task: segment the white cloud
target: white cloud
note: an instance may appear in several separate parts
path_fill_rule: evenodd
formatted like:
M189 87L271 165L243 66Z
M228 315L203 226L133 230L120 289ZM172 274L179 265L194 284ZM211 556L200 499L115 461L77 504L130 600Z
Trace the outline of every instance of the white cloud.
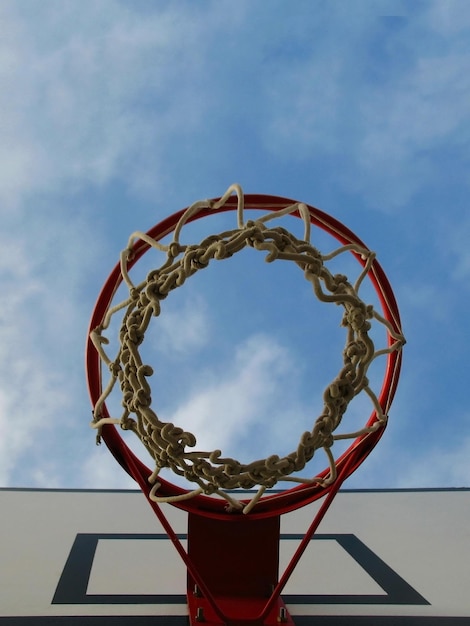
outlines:
M138 485L121 467L104 445L95 447L92 452L88 454L80 468L80 488L97 489L138 489Z
M371 202L396 206L407 202L413 194L444 178L455 166L440 149L462 151L461 171L465 170L470 82L466 68L470 60L463 44L470 12L462 10L456 19L452 3L435 3L418 17L427 19L424 26L404 20L379 50L371 18L324 30L325 12L321 11L312 37L309 1L296 16L276 2L276 21L251 2L184 3L184 10L167 3L151 10L121 2L81 3L67 2L3 2L0 7L0 166L2 301L0 336L0 421L6 436L0 444L0 482L11 483L22 460L33 482L52 485L78 478L56 464L44 460L61 434L76 434L77 422L89 409L82 382L82 353L87 320L100 283L99 248L116 244L99 228L101 216L83 205L78 192L89 194L116 181L133 202L143 193L148 198L164 185L174 193L188 193L210 168L210 180L224 176L229 165L277 186L279 171L271 156L284 165L303 161L311 172L323 157L331 160L334 178L349 192L358 191ZM170 414L185 427L202 431L201 444L219 447L236 443L251 458L250 432L258 438L262 420L279 414L265 443L268 453L294 429L291 451L298 439L297 418L306 414L295 392L297 374L291 352L268 336L257 336L240 346L232 362L194 371L202 386L174 396L181 402ZM161 323L161 347L179 357L202 350L217 340L209 312L198 298L190 305L172 308L172 297ZM435 264L430 287L417 270L412 287L404 287L406 327L433 335L420 313L427 309L435 322L444 320L453 301L439 290ZM466 250L468 223L456 221L456 233L446 230L445 245L453 256L450 277L459 282L468 277L470 264ZM122 472L110 457L110 469L99 469L102 483L119 486ZM115 211L109 231L123 227L121 216ZM94 443L85 418L80 436ZM105 198L103 211L114 211L115 198ZM453 445L455 459L462 468L465 456ZM417 252L403 246L404 264ZM241 148L252 157L239 165ZM169 195L157 196L157 212ZM457 172L456 179L463 188L469 182ZM429 202L429 221L439 208ZM369 63L383 75L369 75ZM278 23L286 16L283 33ZM391 476L392 465L383 469Z
M400 285L400 307L403 318L406 322L407 329L407 333L411 334L423 331L423 324L430 325L430 323L442 323L446 321L453 305L452 300L449 296L448 290L443 290L442 285L437 285L430 280L429 282L420 281L416 280L416 282L410 281L406 284Z
M358 168L361 173L358 185L364 190L367 182L367 194L382 194L381 202L394 205L406 203L416 192L433 185L442 177L446 177L452 166L451 156L445 161L431 159L431 155L444 147L447 151L458 148L468 140L468 102L470 95L470 81L467 70L470 58L466 52L450 51L443 55L417 51L406 69L400 75L372 90L361 106L361 118L363 133L357 148Z
M450 265L449 275L457 288L456 297L463 290L468 290L469 286L470 270L470 252L468 247L468 243L470 236L470 220L465 212L465 216L459 216L456 221L443 220L440 232L440 238L443 243L441 246L441 255Z
M3 435L0 441L0 482L6 485L25 481L24 475L33 474L33 457L49 446L43 444L55 429L61 428L55 419L59 415L71 415L70 402L65 391L61 386L62 381L57 379L55 372L45 370L45 363L29 353L22 358L6 360L6 367L2 367L2 388L0 392L0 425ZM49 475L49 483L54 481L54 477ZM2 361L6 351L2 350Z
M446 177L455 157L449 156L446 161L434 158L444 146L446 150L458 150L469 142L468 103L470 97L469 56L465 46L459 46L455 38L447 45L441 46L441 31L436 19L424 11L419 20L403 19L399 29L387 28L387 21L360 20L347 27L335 26L333 39L323 32L320 40L314 40L300 58L281 58L275 75L266 89L270 94L265 136L266 143L277 156L286 155L296 162L309 159L333 159L334 176L346 190L358 192L372 205L390 209L404 205L418 192L433 184L441 177ZM464 22L470 20L470 12L465 10ZM430 45L424 48L423 42L427 37Z
M154 347L169 357L187 356L205 345L209 339L210 331L209 327L210 323L209 312L204 299L196 293L182 300L180 306L172 306L171 301L171 295L169 301L164 303L164 311L154 324L158 329L158 335L152 343ZM152 330L150 327L147 339L151 339L150 335Z
M470 26L470 12L467 5L459 0L436 0L428 4L427 11L424 15L425 20L434 31L442 34L447 37L458 34L462 34L465 38L467 35L466 31Z
M34 331L29 327L29 317L28 312L44 294L42 284L31 275L32 262L21 242L17 244L4 240L1 245L2 253L2 269L4 273L2 284L2 301L0 335L0 413L1 430L5 434L0 440L0 482L7 483L17 458L31 447L37 429L43 425L48 428L47 414L49 402L59 405L63 403L63 393L57 391L48 368L44 367L38 352L34 349L35 341Z
M83 285L97 255L87 243L88 230L79 217L73 217L66 224L53 221L44 229L38 229L35 216L22 228L14 227L15 237L2 234L0 240L2 275L2 306L0 312L0 424L5 436L0 439L0 484L40 484L53 485L69 472L67 466L60 468L61 452L57 442L63 436L67 442L81 413L83 391L78 381L83 379L82 358L88 312L83 296ZM50 454L57 454L57 462L52 463ZM46 460L47 469L41 465Z
M441 446L431 445L428 449L422 450L410 458L407 464L407 469L402 481L404 487L434 487L438 486L445 487L451 485L457 487L470 487L470 436L464 435L461 439L455 440L450 444L444 440Z
M398 168L402 171L409 167L412 157L421 158L422 153L438 145L444 138L451 139L457 143L465 141L468 116L467 102L470 91L470 79L467 72L470 56L464 53L449 53L443 57L430 54L426 57L417 59L402 76L370 94L362 107L365 133L360 152L361 165L367 169L375 167L382 162L390 167Z
M344 488L429 488L470 486L470 438L468 431L470 415L465 407L462 411L452 398L451 383L446 384L447 372L443 369L445 356L433 359L422 349L406 345L404 349L404 364L398 389L391 408L387 427L376 447L362 465L347 481Z
M234 108L226 106L228 98L235 107L237 116L279 156L290 160L335 157L343 186L368 194L372 203L402 204L437 174L426 153L439 147L444 139L459 145L466 140L467 103L470 90L467 54L456 47L422 49L409 40L415 33L437 38L447 22L441 15L452 15L456 5L439 8L435 3L418 15L425 25L421 31L412 19L402 21L400 29L380 30L382 23L361 4L360 19L348 20L347 27L335 21L335 29L321 29L327 14L320 10L312 37L312 25L301 16L310 8L306 4L298 17L287 12L284 30L265 23L261 36L253 36L258 10L249 3L212 3L206 11L186 3L184 12L169 5L148 12L119 2L107 1L98 5L66 3L27 4L35 19L10 2L2 6L5 36L0 47L2 134L0 165L6 174L0 194L12 204L26 193L105 184L118 179L140 193L156 193L165 182L177 145L184 146L185 158L193 152L195 157L217 141L204 128L218 126ZM383 76L367 75L369 56L376 54L376 32L383 34L378 53L390 57L401 52L394 65L386 57ZM224 64L212 51L218 47L218 35L230 23L230 31L224 41ZM249 80L256 69L257 89L248 90L240 79ZM222 128L218 148L228 133ZM447 19L448 24L460 23L460 19Z
M206 16L197 11L175 12L168 6L144 15L120 2L105 2L97 4L53 3L29 6L33 13L26 15L15 3L4 4L2 9L3 37L0 46L0 108L2 112L0 154L0 165L5 176L0 190L3 200L17 206L18 199L29 193L57 192L67 186L78 189L87 182L98 186L118 177L136 187L146 182L155 190L158 186L162 140L192 130L200 121L206 103L200 96L200 82L203 78L205 39L201 33L209 29ZM215 23L222 17L219 10L210 16Z
M224 455L233 455L243 461L248 461L275 453L288 453L296 448L301 433L308 428L307 411L296 397L298 366L294 364L293 357L289 350L267 335L257 334L245 339L235 350L233 355L225 364L208 362L199 364L194 368L191 386L171 399L174 408L161 406L156 407L160 420L173 423L195 434L197 438L196 450L222 449ZM90 428L87 444L79 443L85 460L78 462L74 460L75 474L69 469L67 483L88 488L132 488L136 486L119 466L105 446L93 448L93 432ZM120 433L129 447L148 467L153 465L151 458L137 438L130 433ZM177 476L165 472L164 477L171 482L185 485ZM179 375L178 368L173 365L175 377Z
M197 377L197 384L191 393L164 419L194 433L198 441L196 448L205 450L222 449L224 454L243 454L245 461L254 460L245 456L252 454L260 456L274 453L270 446L276 443L281 447L292 441L292 450L296 447L297 434L292 440L293 414L297 413L297 419L304 417L292 392L295 387L296 370L292 356L287 349L266 335L255 335L248 338L236 348L232 362L223 367L220 363L211 368L208 362Z

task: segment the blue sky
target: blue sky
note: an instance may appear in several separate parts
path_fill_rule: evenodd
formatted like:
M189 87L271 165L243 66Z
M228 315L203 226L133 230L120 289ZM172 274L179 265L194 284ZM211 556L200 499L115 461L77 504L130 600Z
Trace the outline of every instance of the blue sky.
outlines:
M407 342L401 381L385 435L373 454L348 482L347 487L454 487L470 485L470 412L467 393L470 254L469 171L470 159L470 5L464 1L409 2L317 1L117 2L23 1L0 4L0 238L2 307L0 331L0 485L21 487L118 488L133 485L103 447L95 448L83 364L87 325L98 293L132 231L145 229L196 200L221 195L233 181L241 184L245 192L281 195L313 204L344 222L378 255L397 296ZM311 379L320 380L331 351L329 333L336 333L335 319L315 315L315 336L306 343L314 299L303 280L296 281L286 268L265 267L261 259L245 258L219 266L172 296L156 327L155 403L162 418L173 418L202 437L249 455L260 437L263 419L269 418L269 433L260 444L263 457L272 447L310 427L318 392Z

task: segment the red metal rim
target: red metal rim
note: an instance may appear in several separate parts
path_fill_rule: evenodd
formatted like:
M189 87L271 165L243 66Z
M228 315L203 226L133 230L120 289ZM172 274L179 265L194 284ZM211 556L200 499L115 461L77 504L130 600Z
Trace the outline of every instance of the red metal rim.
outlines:
M101 324L105 315L122 280L119 262L117 263L104 285L98 298L90 320L88 337L86 345L86 368L88 388L93 407L102 393L101 368L100 357L89 337L90 332ZM323 487L317 484L306 485L302 484L278 493L264 496L247 517L252 519L282 514L299 508L325 495L331 487ZM151 471L128 447L114 426L105 425L102 432L102 438L117 461L138 483L145 493ZM374 259L369 276L381 303L383 316L388 320L397 333L401 332L400 315L393 291L386 275L378 262ZM376 445L383 433L384 426L375 431L357 438L336 461L339 472L347 463L348 469L345 479L354 472ZM311 223L328 233L344 245L355 243L367 249L364 243L350 230L334 218L314 207L308 205L311 217ZM397 388L401 365L402 351L392 351L387 357L381 392L378 399L383 411L387 414ZM226 502L222 499L200 495L177 503L178 508L197 514L229 519L235 515L225 510ZM244 196L246 209L259 209L265 211L278 211L297 201L275 196L248 194ZM149 230L147 234L157 241L172 233L185 210L183 209L162 221ZM188 221L193 221L218 213L237 210L237 200L234 196L221 208L215 212L205 208ZM158 494L166 497L184 494L187 490L160 478L161 486ZM134 246L134 256L128 267L135 264L149 250L149 245L139 239ZM375 411L373 411L366 425L371 425L375 420ZM353 253L360 264L365 265L361 257ZM108 416L105 405L103 415ZM328 474L325 468L323 475Z

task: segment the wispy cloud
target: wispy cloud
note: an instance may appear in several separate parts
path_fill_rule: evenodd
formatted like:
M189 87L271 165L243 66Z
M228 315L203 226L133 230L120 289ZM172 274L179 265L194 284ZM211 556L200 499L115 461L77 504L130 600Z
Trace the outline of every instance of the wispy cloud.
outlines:
M158 338L153 339L150 332L148 339L153 349L158 350L168 356L170 360L174 357L183 357L205 346L210 339L210 316L206 302L199 294L193 292L192 296L179 301L177 305L173 305L171 299L165 303L164 311L158 321Z
M445 442L440 446L432 445L426 451L421 450L407 462L408 471L402 485L408 487L433 487L438 486L445 487L451 485L457 487L470 487L470 438L466 435L457 442L453 441L450 445ZM470 416L467 416L467 423Z
M46 5L25 4L32 12L27 19L21 8L11 2L2 5L3 38L0 47L2 138L0 149L0 165L5 175L0 197L18 207L18 201L29 193L57 193L68 188L76 189L88 184L100 186L120 177L135 189L149 187L155 191L163 164L163 152L155 148L171 136L179 136L199 125L207 101L200 97L206 48L202 34L207 28L205 16L199 11L174 12L170 5L144 15L119 2L104 2L98 7L53 2ZM212 18L215 26L221 15L216 10ZM190 57L185 52L188 46L193 47Z
M108 450L103 445L95 448L85 456L85 460L80 467L80 474L79 487L84 488L95 489L99 488L106 489L138 489L137 485L133 479L122 469Z
M244 462L275 453L287 453L295 449L307 411L294 401L290 390L295 389L296 368L289 350L267 335L253 335L242 342L233 355L233 359L224 368L220 364L200 364L199 372L195 372L194 379L184 396L172 399L177 408L159 411L159 419L176 424L197 436L196 450L212 450L221 449L225 456L233 456ZM102 447L88 455L83 467L85 481L96 486L109 487L125 486L127 479L122 483L119 477L122 471L113 460L109 462L110 453ZM128 437L125 442L151 467L152 461L136 438ZM179 482L174 476L168 476L169 480Z
M454 221L443 220L441 234L442 249L441 253L448 269L449 280L455 289L455 296L457 300L461 290L467 291L470 284L470 252L468 246L468 242L470 239L470 220L467 215L467 207L460 207Z
M25 3L3 2L0 7L0 169L2 304L0 334L0 422L7 436L0 441L0 480L5 484L78 485L82 466L91 486L93 473L104 483L119 486L121 471L110 457L101 470L94 464L110 455L94 449L82 365L86 325L97 293L109 269L106 254L113 265L130 232L180 208L179 202L217 194L237 178L250 191L282 192L315 203L317 195L332 198L332 214L343 197L352 220L362 221L358 233L377 228L364 205L388 211L381 241L395 271L408 341L404 372L406 402L392 411L417 433L421 424L432 440L445 403L452 403L453 415L464 414L464 390L455 386L455 377L465 369L467 318L462 296L469 275L467 201L468 193L469 9L454 2L432 2L397 20L377 18L374 3L360 2L345 20L332 20L323 6L313 15L310 2L300 2L296 13L282 2L273 2L268 15L260 3L228 2L164 4L151 8L106 0L98 4L65 2ZM208 290L218 291L214 307L235 311L250 330L243 334L236 321L214 320L212 305L184 287L187 300L171 296L146 343L161 365L171 353L171 367L183 380L161 406L167 418L200 432L200 445L222 447L237 444L246 456L257 455L249 442L263 433L267 454L288 437L288 424L295 424L287 452L296 447L299 432L311 426L309 381L302 367L312 367L312 380L335 363L329 333L336 320L330 310L313 311L302 293L294 308L293 281L261 276L247 263L250 284L235 293L237 281L216 281L207 269ZM391 426L376 457L385 481L391 479L399 450L418 483L419 466L433 465L431 455L413 456ZM450 481L466 476L465 447L453 433L447 452L430 442L428 450L442 458L433 462ZM157 397L170 378L156 374ZM319 332L307 341L301 323ZM268 419L269 433L261 426L261 417ZM400 13L405 13L410 3L399 3ZM237 342L226 360L230 340Z
M447 176L452 167L462 167L461 147L468 141L468 104L470 93L470 81L468 74L469 56L465 44L459 45L459 38L444 43L445 27L438 19L440 12L434 4L435 16L426 21L427 31L412 18L400 20L398 27L386 20L364 19L343 27L339 46L337 30L332 40L326 36L321 39L321 50L313 43L309 51L297 63L286 56L280 59L278 73L271 82L272 105L269 109L267 132L265 136L271 150L279 154L286 153L297 162L310 158L332 159L338 169L336 178L344 188L357 190L373 206L389 210L403 206L427 185L434 185L437 179ZM379 73L367 60L371 51L381 61ZM444 146L447 156L446 164L434 157ZM423 40L429 39L440 47L423 50Z
M290 433L293 424L283 416L283 410L288 406L289 386L294 386L295 370L293 359L288 350L271 337L263 335L247 337L235 351L232 362L224 368L219 364L212 368L209 362L201 367L202 375L196 376L197 384L188 397L180 400L177 408L169 417L169 421L186 428L198 436L197 449L222 449L223 453L229 455L240 449L246 456L254 448L266 449L266 442L273 442L273 431L278 435Z
M66 223L51 222L44 230L38 229L37 214L21 230L20 225L9 231L17 237L0 236L2 275L2 308L0 314L0 395L1 399L0 422L5 436L0 439L0 481L5 485L11 481L22 484L42 480L35 466L44 450L53 450L57 440L74 431L71 416L80 412L79 393L83 393L77 374L82 375L82 361L76 357L83 349L88 310L83 305L83 285L96 257L91 249L84 256L83 246L89 235L89 230L80 218L72 218ZM54 471L44 477L48 485L54 482ZM58 460L55 475L59 473L60 445L57 450Z
M429 443L426 436L420 437L414 431L412 437L413 445L405 444L399 433L386 432L374 453L365 461L364 465L346 482L345 487L356 488L407 488L470 487L470 440L466 434L461 438L452 437L446 441L442 441L440 445L435 442ZM402 438L407 436L401 431ZM468 423L468 416L464 422ZM451 419L447 415L446 420Z

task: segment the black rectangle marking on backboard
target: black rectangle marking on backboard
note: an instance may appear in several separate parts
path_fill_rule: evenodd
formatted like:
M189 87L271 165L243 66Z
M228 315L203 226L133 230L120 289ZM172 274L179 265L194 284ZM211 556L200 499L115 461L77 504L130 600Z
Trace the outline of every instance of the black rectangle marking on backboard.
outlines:
M167 534L97 533L78 533L76 537L59 580L53 599L51 604L186 604L186 594L88 594L87 589L98 542L104 540L150 540L169 541ZM353 534L318 534L311 540L320 541L325 540L336 541L385 592L381 594L287 594L282 596L286 604L349 604L374 605L378 604L397 605L429 605L430 603L358 538ZM290 534L281 534L281 541L302 539L304 535ZM182 540L186 539L186 535L181 534L177 537Z

